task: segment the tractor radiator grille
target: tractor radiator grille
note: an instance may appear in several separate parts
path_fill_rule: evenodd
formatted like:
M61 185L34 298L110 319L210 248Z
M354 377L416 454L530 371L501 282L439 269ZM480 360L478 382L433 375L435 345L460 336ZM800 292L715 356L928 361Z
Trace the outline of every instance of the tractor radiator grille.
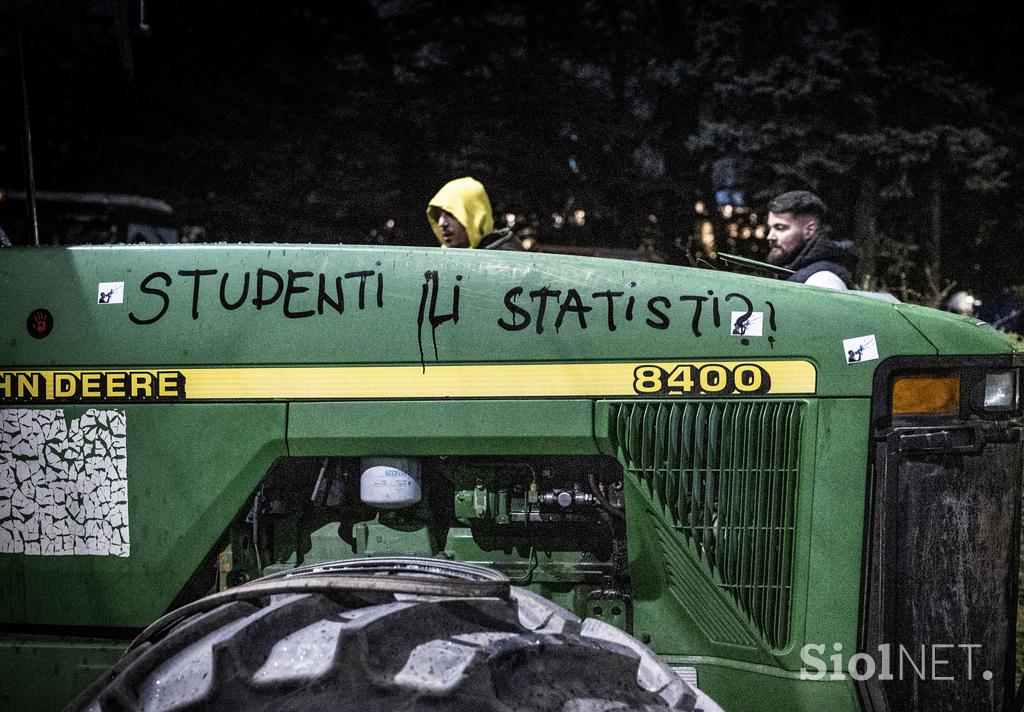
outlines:
M714 583L732 598L772 649L782 649L788 644L793 581L796 495L803 403L788 401L755 402L727 402L618 403L611 407L612 437L628 472L645 484L652 499L660 505L665 522L691 545L684 548L708 571ZM670 575L670 586L686 585Z

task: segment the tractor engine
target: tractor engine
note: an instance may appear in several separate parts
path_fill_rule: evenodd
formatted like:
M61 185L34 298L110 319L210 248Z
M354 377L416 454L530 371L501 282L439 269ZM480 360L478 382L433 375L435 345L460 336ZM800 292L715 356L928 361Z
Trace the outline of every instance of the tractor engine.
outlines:
M296 457L279 459L231 526L230 543L218 556L219 586L225 588L300 565L364 556L434 556L485 563L506 573L513 582L531 586L580 615L596 616L629 630L629 587L625 541L623 469L613 458L600 456L494 457L462 456L425 457Z

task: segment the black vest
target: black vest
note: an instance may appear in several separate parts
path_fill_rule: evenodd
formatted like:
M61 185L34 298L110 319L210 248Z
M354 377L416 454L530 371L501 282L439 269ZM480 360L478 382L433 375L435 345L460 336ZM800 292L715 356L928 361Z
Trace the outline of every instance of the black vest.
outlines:
M828 232L820 231L807 243L796 257L784 267L795 271L787 280L804 284L809 277L818 272L827 271L837 275L847 287L851 287L856 258L851 241L845 240L840 241L832 240Z

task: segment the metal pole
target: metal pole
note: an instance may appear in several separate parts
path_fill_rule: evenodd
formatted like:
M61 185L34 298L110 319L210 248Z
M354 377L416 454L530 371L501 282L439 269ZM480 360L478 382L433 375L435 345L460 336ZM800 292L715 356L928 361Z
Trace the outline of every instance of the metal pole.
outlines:
M36 200L31 132L22 34L20 27L17 31L17 38L22 100L23 114L23 134L24 160L26 179L26 190L28 217L32 232L34 245L39 246L40 242L39 235Z

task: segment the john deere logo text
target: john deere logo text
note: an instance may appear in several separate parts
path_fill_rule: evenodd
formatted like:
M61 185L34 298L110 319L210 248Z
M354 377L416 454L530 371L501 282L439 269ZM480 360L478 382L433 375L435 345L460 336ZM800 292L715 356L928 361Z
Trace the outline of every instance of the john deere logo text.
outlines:
M178 371L115 370L111 371L0 371L0 404L28 402L69 402L138 401L170 401L185 399L185 375Z

